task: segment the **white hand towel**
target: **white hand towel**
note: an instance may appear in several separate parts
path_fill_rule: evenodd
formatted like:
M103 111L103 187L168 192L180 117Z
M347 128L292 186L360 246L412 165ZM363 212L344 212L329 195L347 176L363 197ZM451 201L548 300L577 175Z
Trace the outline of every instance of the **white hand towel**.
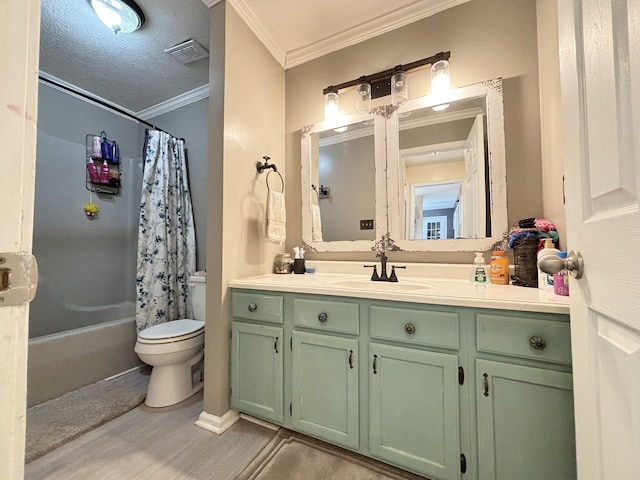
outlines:
M283 193L273 191L269 189L267 203L267 235L269 240L275 243L281 243L285 241L286 237L286 219L285 198Z
M312 217L311 215L312 223L312 241L323 241L322 235L321 216L320 207L316 204L312 204L311 207Z

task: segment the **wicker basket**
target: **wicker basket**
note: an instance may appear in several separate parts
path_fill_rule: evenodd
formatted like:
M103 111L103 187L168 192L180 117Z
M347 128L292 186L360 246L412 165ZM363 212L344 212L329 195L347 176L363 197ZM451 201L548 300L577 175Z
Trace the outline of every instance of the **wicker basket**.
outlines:
M515 270L512 285L537 288L538 284L537 255L539 240L535 237L522 237L517 239L513 247L514 255L514 262Z

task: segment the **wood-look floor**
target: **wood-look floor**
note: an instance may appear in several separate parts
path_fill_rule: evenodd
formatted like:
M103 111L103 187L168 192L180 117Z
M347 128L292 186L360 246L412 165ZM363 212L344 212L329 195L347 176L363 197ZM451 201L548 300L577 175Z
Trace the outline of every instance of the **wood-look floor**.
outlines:
M131 479L176 480L217 480L234 479L275 435L275 431L243 420L237 422L222 435L217 435L197 427L194 423L202 411L202 392L183 402L170 407L154 409L141 405L133 410L83 435L26 465L25 480L73 479L84 480L127 480Z

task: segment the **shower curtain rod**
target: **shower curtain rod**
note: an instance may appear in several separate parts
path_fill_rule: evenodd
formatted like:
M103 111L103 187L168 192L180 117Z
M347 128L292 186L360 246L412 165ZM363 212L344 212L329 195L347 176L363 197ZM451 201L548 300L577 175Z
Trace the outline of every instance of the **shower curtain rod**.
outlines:
M154 125L128 112L106 102L81 92L42 76L39 76L39 79L44 82L75 94L116 112L120 114L128 117L136 121L152 128L166 133L174 137L184 141L184 138L177 137L169 132Z

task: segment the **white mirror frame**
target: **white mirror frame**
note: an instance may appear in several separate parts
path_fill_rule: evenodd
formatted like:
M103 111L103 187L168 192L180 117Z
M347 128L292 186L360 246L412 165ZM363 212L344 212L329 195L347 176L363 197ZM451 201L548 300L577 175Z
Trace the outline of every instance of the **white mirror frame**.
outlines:
M450 252L461 251L489 251L495 243L502 240L508 229L506 179L506 168L502 82L502 77L468 86L453 89L444 96L436 98L429 96L409 100L401 105L390 115L386 130L387 146L387 195L390 249L408 251ZM486 102L488 153L491 233L491 237L478 238L424 240L404 240L402 229L404 214L400 197L400 168L398 115L419 109L462 100L484 97Z
M318 123L303 127L301 131L301 171L302 193L302 233L303 247L308 251L329 252L370 251L376 249L376 243L387 236L388 229L388 216L387 195L382 193L386 191L385 179L386 157L386 129L384 115L379 111L365 116L356 114L343 116L337 124L335 120ZM311 135L343 126L359 123L369 117L374 121L375 181L375 240L335 241L324 241L320 242L312 240L311 206L315 193L310 185L316 184L318 180L312 180L311 162L313 158Z

